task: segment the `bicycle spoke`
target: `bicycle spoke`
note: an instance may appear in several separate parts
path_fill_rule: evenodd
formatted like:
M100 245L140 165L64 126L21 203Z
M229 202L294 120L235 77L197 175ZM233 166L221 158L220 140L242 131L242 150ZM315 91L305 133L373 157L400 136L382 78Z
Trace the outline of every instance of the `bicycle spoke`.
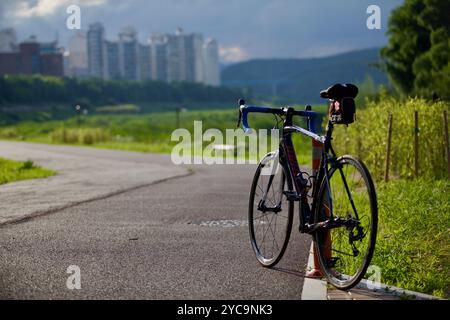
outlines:
M345 225L317 233L316 239L319 243L319 254L324 262L330 259L331 263L326 272L329 278L335 286L345 288L353 285L363 276L363 272L368 265L367 257L374 244L371 236L372 228L372 213L371 201L376 199L371 197L363 171L353 159L346 159L338 169L332 170L329 180L333 205L333 216L343 221ZM320 203L322 215L322 220L326 220L326 213L330 211L326 191L321 191Z
M284 175L284 170L282 167L271 176L264 176L260 174L254 187L252 203L253 209L249 222L252 232L252 242L257 256L261 263L265 265L270 265L276 263L284 252L288 240L292 222L292 211L290 203L284 196L283 192L286 187L286 183ZM264 212L264 205L268 211ZM264 202L260 201L264 199Z

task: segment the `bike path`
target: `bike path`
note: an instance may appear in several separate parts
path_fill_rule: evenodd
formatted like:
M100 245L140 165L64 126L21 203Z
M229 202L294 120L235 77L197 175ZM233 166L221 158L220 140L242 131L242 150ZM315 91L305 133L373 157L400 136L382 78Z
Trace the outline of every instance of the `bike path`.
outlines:
M137 187L154 183L158 181L188 174L188 168L172 165L169 155L146 154L80 147L49 145L20 142L0 141L0 157L22 161L31 160L38 165L57 171L57 175L44 179L21 181L0 185L0 224L12 222L53 211L83 202L103 197Z
M154 299L300 299L310 243L310 237L297 233L298 220L295 220L290 242L284 257L275 269L263 269L257 261L250 244L247 223L248 197L255 166L222 165L214 166L193 166L193 174L137 188L107 197L65 208L53 213L0 227L0 298L7 299ZM81 274L81 289L69 290L66 285L69 275L66 270L70 266L78 266ZM99 161L106 166L113 157L117 161L129 162L113 151ZM74 152L91 154L94 150L83 148L79 151L70 148L62 150L57 148L62 157ZM146 159L137 154L135 158L135 165L140 165ZM161 162L155 161L163 168L166 161L162 155ZM128 176L124 169L123 180ZM44 164L39 157L36 162ZM118 179L111 178L111 183Z

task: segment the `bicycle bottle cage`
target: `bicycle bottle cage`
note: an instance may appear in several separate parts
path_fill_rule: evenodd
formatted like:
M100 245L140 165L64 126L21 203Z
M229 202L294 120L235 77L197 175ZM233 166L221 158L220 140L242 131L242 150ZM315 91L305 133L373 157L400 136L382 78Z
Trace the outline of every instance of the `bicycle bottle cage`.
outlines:
M358 93L358 89L355 85L351 84L335 84L327 89L320 92L320 97L330 99L330 103L328 111L329 118L332 123L339 124L349 124L353 123L355 119L356 107L354 99Z

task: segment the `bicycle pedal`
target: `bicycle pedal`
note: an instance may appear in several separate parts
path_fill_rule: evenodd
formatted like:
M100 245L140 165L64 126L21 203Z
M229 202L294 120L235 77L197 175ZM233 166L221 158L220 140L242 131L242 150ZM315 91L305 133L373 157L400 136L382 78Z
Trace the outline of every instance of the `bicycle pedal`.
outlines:
M283 193L286 197L288 201L300 201L301 198L296 192L292 191L283 191Z

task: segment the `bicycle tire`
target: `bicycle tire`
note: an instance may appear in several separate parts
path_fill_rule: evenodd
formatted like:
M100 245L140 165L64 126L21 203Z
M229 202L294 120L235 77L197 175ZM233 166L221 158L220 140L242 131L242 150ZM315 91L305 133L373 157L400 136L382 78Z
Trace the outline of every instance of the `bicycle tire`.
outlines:
M362 239L349 241L354 235L355 228L349 228L342 226L334 229L318 231L314 233L314 239L321 268L327 279L332 285L341 290L347 290L357 285L364 276L371 262L375 248L378 222L378 212L376 194L375 188L372 179L368 170L362 161L352 156L346 155L337 159L337 165L330 170L329 177L329 183L331 187L331 207L335 218L346 211L346 218L350 218L355 219L363 230L364 235ZM357 178L345 179L348 185L355 185L355 191L352 195L353 205L350 201L344 183L342 182L343 195L347 195L348 204L347 209L349 204L353 213L349 209L341 211L345 201L338 202L339 199L345 199L345 196L340 197L333 193L333 188L338 189L339 184L338 180L332 180L337 175L343 181L342 176L344 174L345 166L353 166L361 176L360 182L355 182ZM326 178L323 177L317 197L314 213L314 222L317 223L325 220L330 208L324 200L328 194ZM353 244L359 242L361 246L366 243L365 254L360 256L361 261L359 263L347 257L352 255L356 258ZM359 185L363 180L369 203L364 205L362 200L364 199L361 186ZM364 217L370 215L369 225L366 229L363 227ZM355 218L354 209L358 206L356 213L359 209L358 219ZM343 229L347 232L349 238L342 237ZM348 247L352 247L352 253L343 251ZM361 215L367 211L371 212L367 215ZM340 270L347 266L347 270ZM365 238L370 231L369 237ZM341 234L337 233L341 229ZM359 252L359 247L355 249ZM355 264L360 264L356 268ZM341 167L341 171L337 168ZM349 190L351 186L347 186ZM355 270L352 275L352 270Z
M249 201L248 220L249 229L251 244L255 254L259 262L262 266L270 268L276 265L281 259L287 247L291 232L293 221L293 215L294 205L293 201L288 201L284 195L281 196L281 201L286 204L285 208L287 211L284 216L279 213L272 213L270 221L267 217L266 221L257 220L255 216L257 209L255 211L255 197L257 197L258 183L262 178L261 171L267 164L269 158L267 155L259 164L255 173L252 184ZM276 236L273 232L277 233L277 220L281 217L285 217L280 222L284 222L284 226L280 233L280 244L277 243L278 249L271 256L266 253L264 249L264 245L258 238L261 226L268 223L268 227L266 231L266 236L273 221L275 218L275 231L271 230L274 237ZM282 192L286 186L288 191L293 191L293 185L285 165L279 164L279 168L281 168L281 182L278 184L280 189L283 185ZM262 199L257 199L258 203ZM279 195L280 190L277 190ZM263 237L262 242L265 242Z

